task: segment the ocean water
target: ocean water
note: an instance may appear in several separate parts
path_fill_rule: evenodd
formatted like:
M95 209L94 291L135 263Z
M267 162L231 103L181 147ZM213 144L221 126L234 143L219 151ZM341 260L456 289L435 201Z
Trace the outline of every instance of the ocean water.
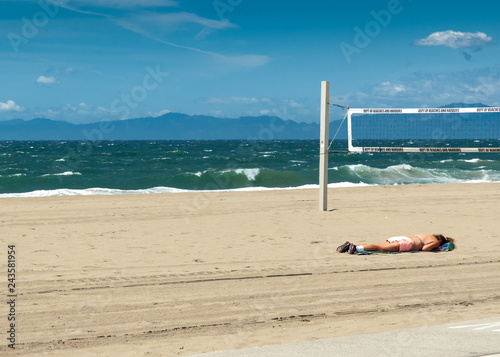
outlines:
M285 141L103 141L99 142L81 141L18 141L0 142L0 197L143 193L196 191L211 190L254 190L317 187L319 171L319 144L317 140L289 140ZM433 153L377 153L347 154L345 141L335 141L329 155L329 187L338 187L373 185L391 185L476 182L500 182L500 153L481 154ZM500 141L480 142L481 146L500 147ZM451 145L460 146L460 142L456 141Z

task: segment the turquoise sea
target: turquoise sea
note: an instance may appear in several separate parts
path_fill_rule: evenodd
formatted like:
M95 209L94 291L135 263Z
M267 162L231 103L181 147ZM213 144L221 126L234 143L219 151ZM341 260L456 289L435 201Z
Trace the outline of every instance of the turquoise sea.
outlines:
M0 141L0 197L143 193L175 192L209 190L255 190L318 187L319 145L318 140L286 140L282 141L58 141ZM479 154L475 153L377 153L347 154L345 141L335 141L330 149L329 162L329 187L375 185L391 185L478 182L500 182L500 153ZM481 146L499 147L500 143L496 141L480 142ZM461 146L459 140L445 145ZM436 144L421 142L421 146Z

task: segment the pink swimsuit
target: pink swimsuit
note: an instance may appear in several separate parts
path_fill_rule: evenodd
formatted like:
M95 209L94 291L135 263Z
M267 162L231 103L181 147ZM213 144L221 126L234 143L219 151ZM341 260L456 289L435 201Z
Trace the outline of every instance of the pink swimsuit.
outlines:
M413 243L411 239L409 237L403 236L397 236L399 237L393 237L386 240L390 243L397 242L399 243L399 251L402 252L406 252L411 251Z

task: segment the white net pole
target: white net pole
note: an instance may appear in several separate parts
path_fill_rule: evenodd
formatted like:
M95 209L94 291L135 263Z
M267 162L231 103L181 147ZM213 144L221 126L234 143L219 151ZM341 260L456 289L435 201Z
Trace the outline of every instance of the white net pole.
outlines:
M321 81L321 103L320 126L320 151L319 174L319 211L327 211L327 200L328 178L328 160L329 126L329 101L330 83L327 81Z

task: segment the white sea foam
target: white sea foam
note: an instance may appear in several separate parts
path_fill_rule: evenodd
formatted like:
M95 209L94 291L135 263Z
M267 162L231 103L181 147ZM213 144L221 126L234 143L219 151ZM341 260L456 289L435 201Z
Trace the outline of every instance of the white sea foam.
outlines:
M61 196L79 196L102 195L132 194L141 194L164 193L168 193L189 192L191 191L167 187L156 187L148 189L130 190L126 190L102 188L76 189L67 189L45 190L39 190L23 193L14 193L0 194L0 198L15 197L38 197Z
M82 174L78 172L66 171L67 172L52 174L46 174L42 175L42 177L55 176L67 176L78 175L82 175Z
M242 174L246 176L249 181L255 181L256 177L260 172L259 168L242 168L238 169L232 169L220 171L221 174L229 173L233 172L237 174Z
M394 165L383 168L377 168L368 166L361 164L355 164L332 169L339 171L343 169L347 169L349 175L353 175L362 182L378 185L409 184L441 183L496 182L500 181L500 177L496 173L496 171L486 170L453 170L438 168L428 168L414 167L408 164L402 164Z
M133 190L126 190L102 188L76 189L37 190L35 191L23 193L14 193L0 194L0 198L26 197L24 198L35 197L70 196L112 195L129 194L147 194L170 193L200 193L205 192L209 193L213 192L256 191L296 190L299 189L318 189L320 185L314 184L308 184L296 187L279 187L275 188L263 187L249 187L233 189L209 190L187 190L168 187L156 187L147 189ZM328 184L328 188L337 188L358 187L373 186L363 183L358 183L342 182Z
M251 181L255 181L256 177L260 172L260 169L258 168L253 168L251 169L237 169L236 168L235 173L240 174L244 174L250 182Z

